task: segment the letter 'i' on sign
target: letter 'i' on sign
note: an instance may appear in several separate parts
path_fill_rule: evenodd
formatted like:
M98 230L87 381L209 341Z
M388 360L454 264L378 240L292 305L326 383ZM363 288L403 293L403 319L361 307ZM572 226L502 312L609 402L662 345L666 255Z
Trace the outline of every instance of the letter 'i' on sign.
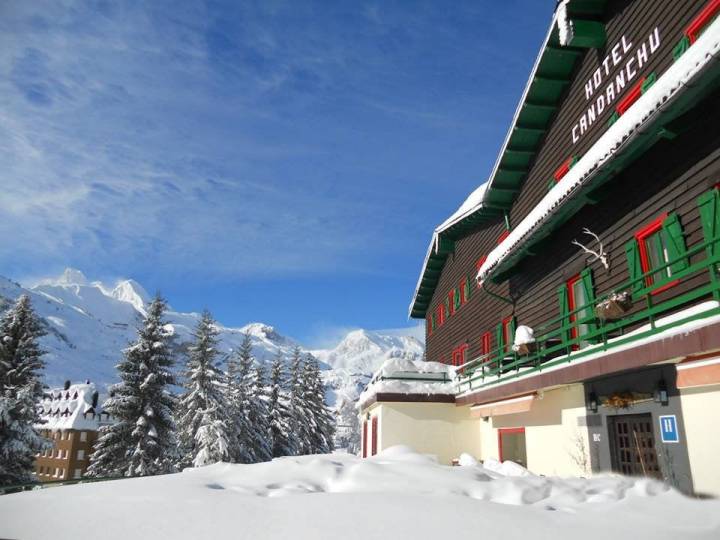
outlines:
M679 434L677 426L676 415L662 415L664 416L659 416L661 439L663 443L679 443Z

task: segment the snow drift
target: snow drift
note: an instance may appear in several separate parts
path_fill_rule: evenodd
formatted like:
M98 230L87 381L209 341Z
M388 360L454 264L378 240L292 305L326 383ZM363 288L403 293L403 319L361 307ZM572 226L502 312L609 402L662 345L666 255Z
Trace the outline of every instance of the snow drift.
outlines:
M534 476L515 464L493 462L483 466L466 457L461 467L439 466L432 457L415 453L405 447L393 447L368 460L341 454L282 458L256 465L219 464L166 476L129 479L55 488L0 497L0 537L61 540L85 537L89 531L101 531L104 539L148 538L177 540L203 538L248 538L265 539L291 537L296 539L339 538L347 539L395 538L434 539L439 537L505 539L605 539L614 537L653 538L714 539L720 537L720 502L690 500L654 480L604 475L590 479L565 479ZM42 519L37 519L37 510L42 508Z

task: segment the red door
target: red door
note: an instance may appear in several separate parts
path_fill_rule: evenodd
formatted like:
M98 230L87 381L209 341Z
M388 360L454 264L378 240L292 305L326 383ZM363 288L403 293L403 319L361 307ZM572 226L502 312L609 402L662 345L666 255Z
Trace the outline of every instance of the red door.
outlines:
M372 454L373 456L377 454L378 438L378 420L377 416L372 416Z
M365 420L364 422L363 420L362 435L362 457L365 458L367 457L367 433L368 429L367 420Z

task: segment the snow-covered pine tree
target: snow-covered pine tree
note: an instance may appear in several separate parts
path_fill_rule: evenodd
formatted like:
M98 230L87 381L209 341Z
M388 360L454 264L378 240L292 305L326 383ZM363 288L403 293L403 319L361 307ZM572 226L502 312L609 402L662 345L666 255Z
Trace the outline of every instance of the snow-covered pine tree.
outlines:
M304 453L313 454L322 454L331 452L334 448L335 418L332 412L325 403L325 386L322 380L317 359L309 353L305 359L301 378L302 382L303 402L308 418L308 436L309 444Z
M100 436L92 455L88 476L144 476L172 472L176 447L173 414L176 402L168 387L176 382L171 370L173 359L168 346L169 336L163 318L166 302L158 294L149 305L143 326L138 329L138 340L123 352L123 358L117 366L121 382L110 387L110 396L103 405L103 409L111 415L115 423L100 428Z
M251 370L248 388L247 416L251 429L252 436L251 440L254 462L262 462L272 459L272 453L268 433L269 429L268 414L268 401L266 383L265 369L262 364L256 363Z
M233 441L234 429L226 397L226 388L222 371L218 368L218 332L215 321L206 309L202 315L195 329L193 343L189 346L184 385L184 393L180 396L178 422L178 436L183 455L180 462L181 466L191 464L196 467L230 460Z
M305 396L302 377L303 371L303 361L301 349L297 346L293 349L291 359L290 368L289 389L290 429L289 434L291 439L290 441L294 455L300 455L309 454L311 450L312 444L310 437L310 432L315 428L311 424L312 418L308 410L308 405L304 402Z
M232 462L253 463L257 461L255 453L255 434L248 414L251 374L253 366L252 341L250 334L246 332L240 345L235 353L228 359L227 385L228 389L227 393L233 430L233 437L231 455Z
M279 350L272 362L268 400L268 426L269 440L272 457L291 455L293 450L289 434L291 417L289 412L287 395L285 389L285 377L284 360Z
M36 341L44 333L34 313L28 295L22 295L0 320L0 486L33 481L33 470L34 454L51 446L49 441L41 437L34 427L40 422L37 404L42 396L42 386L39 379L44 364L41 358L43 352Z

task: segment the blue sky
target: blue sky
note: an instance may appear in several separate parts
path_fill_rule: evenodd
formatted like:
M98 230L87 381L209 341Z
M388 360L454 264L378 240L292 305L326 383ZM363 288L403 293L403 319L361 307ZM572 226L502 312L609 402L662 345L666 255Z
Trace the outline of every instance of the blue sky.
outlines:
M395 328L408 326L407 309L433 227L448 216L489 174L552 14L554 2L280 1L200 2L3 2L0 6L0 162L0 274L28 283L74 266L93 279L134 278L150 291L161 290L176 310L209 309L225 324L238 325L259 319L304 342L319 344L347 328Z

